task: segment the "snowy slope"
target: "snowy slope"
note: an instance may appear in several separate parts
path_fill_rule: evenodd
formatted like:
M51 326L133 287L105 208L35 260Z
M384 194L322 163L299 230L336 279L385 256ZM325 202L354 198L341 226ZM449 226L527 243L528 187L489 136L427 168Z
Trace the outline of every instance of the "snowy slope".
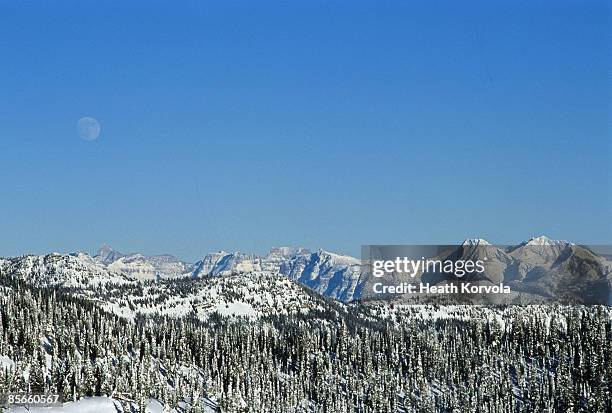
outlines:
M241 316L253 319L271 315L306 314L313 310L327 311L330 307L323 299L284 275L276 272L250 270L233 274L195 278L162 279L155 282L136 279L132 273L128 276L110 266L103 267L86 254L66 255L50 254L45 256L27 256L5 260L0 270L0 275L18 279L36 287L62 287L70 289L71 294L94 301L109 311L126 318L133 318L138 315L155 315L177 317L190 315L205 320L214 315L228 317Z
M76 288L91 288L112 283L119 284L129 283L129 279L122 273L110 270L99 265L90 257L86 254L79 253L66 255L54 253L42 256L24 256L5 260L0 269L2 275L9 274L19 279L35 286L58 286Z
M306 314L314 310L326 311L330 306L320 297L278 273L260 272L247 273L220 277L208 277L200 279L168 280L156 283L148 283L144 285L134 284L127 286L121 286L108 290L102 303L105 309L131 319L136 315L162 315L176 317L191 315L206 321L211 315L232 316L241 316L251 319L272 315Z

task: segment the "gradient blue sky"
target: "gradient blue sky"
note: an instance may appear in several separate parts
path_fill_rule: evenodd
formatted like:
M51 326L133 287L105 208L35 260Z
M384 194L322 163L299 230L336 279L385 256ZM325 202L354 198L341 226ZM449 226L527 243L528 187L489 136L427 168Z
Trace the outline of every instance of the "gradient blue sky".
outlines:
M585 243L612 243L611 126L611 23L609 2L531 2L384 2L230 2L224 5L201 2L45 2L1 1L0 6L0 255L97 249L104 242L124 251L169 252L191 261L217 249L262 252L277 245L301 245L356 254L363 243L455 243L467 237L483 237L499 243L513 243L538 234ZM79 139L75 125L80 116L93 116L102 123L102 135L93 143Z

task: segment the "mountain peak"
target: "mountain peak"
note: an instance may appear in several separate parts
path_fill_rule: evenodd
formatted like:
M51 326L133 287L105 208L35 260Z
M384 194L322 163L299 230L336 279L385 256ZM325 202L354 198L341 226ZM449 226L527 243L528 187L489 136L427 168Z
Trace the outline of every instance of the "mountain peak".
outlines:
M101 246L96 255L97 260L106 265L111 263L126 255L120 252L115 250L109 245L105 243Z
M99 249L98 248L97 255L100 256L106 255L113 252L117 252L108 244L104 243Z
M530 238L525 244L526 245L534 246L553 245L564 245L569 243L567 241L559 240L553 240L546 236L542 235L541 236L535 237Z
M465 239L462 243L461 246L476 246L491 245L487 240L478 238L473 238L469 239Z
M361 262L359 259L354 257L340 254L332 252L319 248L314 255L318 257L318 259L323 260L331 260L334 264L341 265L346 265L348 266L353 265L357 265Z

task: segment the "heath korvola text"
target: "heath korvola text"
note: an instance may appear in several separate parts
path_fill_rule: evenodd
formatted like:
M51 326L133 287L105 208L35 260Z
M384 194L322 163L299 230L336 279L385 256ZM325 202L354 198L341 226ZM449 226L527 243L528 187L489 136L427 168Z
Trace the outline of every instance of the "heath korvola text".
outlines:
M407 281L389 285L384 282L377 282L373 284L373 292L377 294L507 294L511 292L510 287L501 283L496 285L488 283L471 283L471 278L485 280L485 260L456 260L424 259L411 259L407 257L396 257L395 259L385 260L373 260L371 264L371 272L373 277L381 279L392 275L394 279L406 277ZM420 280L426 274L450 275L450 282L436 284ZM453 279L461 281L455 284ZM419 282L415 282L418 276Z

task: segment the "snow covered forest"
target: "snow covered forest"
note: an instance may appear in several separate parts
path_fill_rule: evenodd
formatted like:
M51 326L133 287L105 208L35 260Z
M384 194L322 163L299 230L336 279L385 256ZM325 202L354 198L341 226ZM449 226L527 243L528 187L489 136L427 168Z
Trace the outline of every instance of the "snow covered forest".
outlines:
M600 412L612 411L611 382L612 312L609 307L595 306L484 307L474 306L404 306L381 302L346 305L308 292L318 304L309 311L285 314L270 312L257 318L213 312L205 321L193 314L179 317L164 317L154 314L125 318L107 310L94 299L81 297L62 287L38 288L9 276L0 278L0 393L58 393L66 401L109 395L127 411L143 412L152 399L178 412Z

